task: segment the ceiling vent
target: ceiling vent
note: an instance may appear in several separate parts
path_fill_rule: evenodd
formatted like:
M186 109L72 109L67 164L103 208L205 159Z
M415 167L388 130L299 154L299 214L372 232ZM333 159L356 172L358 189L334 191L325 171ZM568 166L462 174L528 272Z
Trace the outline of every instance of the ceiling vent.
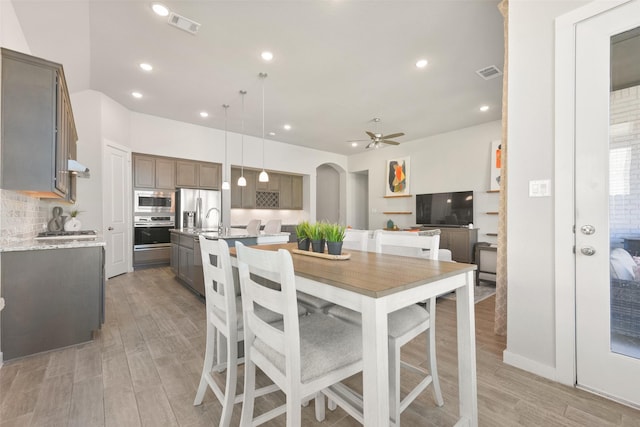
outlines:
M491 65L491 66L486 67L476 71L477 74L481 77L486 80L489 80L497 77L502 75L503 74L495 65Z
M168 19L169 24L178 28L185 31L195 35L198 31L201 24L198 23L175 13L171 12Z

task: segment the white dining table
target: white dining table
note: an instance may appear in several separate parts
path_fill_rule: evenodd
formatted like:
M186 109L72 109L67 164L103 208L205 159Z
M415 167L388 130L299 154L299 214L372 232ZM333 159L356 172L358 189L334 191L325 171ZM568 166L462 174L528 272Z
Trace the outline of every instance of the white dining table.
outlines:
M474 301L474 275L475 265L430 260L369 252L351 251L349 260L330 260L294 253L295 244L261 245L260 249L271 250L286 249L292 252L298 290L346 307L362 314L363 364L363 407L364 423L366 427L389 426L388 331L388 314L399 309L451 291L456 291L458 361L459 417L456 426L478 426Z

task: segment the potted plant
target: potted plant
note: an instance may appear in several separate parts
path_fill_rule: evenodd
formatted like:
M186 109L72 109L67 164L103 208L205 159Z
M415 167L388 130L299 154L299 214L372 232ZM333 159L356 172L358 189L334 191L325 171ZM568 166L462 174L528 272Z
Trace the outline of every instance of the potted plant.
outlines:
M328 253L332 255L340 255L342 250L343 241L345 237L345 233L346 227L339 224L331 224L326 227L325 232L325 237L327 244Z
M64 231L76 231L80 230L81 226L82 225L80 221L77 217L82 212L76 207L78 206L73 206L69 213L70 218L64 221Z
M310 226L310 230L309 237L311 241L312 251L314 252L323 253L325 244L325 234L326 224L322 222L317 222Z
M296 225L296 229L295 229L297 237L298 249L303 250L309 250L310 242L310 225L308 221L303 221Z

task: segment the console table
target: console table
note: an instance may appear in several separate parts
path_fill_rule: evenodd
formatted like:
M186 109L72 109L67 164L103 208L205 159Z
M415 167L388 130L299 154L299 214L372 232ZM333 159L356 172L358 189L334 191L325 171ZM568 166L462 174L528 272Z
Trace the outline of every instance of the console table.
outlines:
M440 248L450 250L454 261L466 263L472 263L474 260L474 247L478 239L478 229L461 228L451 227L422 227L421 230L439 229L441 230L440 241Z

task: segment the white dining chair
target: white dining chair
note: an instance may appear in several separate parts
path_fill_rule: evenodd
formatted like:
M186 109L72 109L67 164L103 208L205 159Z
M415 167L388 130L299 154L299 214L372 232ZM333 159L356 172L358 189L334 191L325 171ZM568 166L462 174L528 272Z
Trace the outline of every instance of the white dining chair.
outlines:
M279 219L271 219L273 220L268 220L265 224L263 231L267 234L280 233L281 231L281 222L283 222Z
M249 235L258 235L260 230L261 220L259 219L253 219L251 220L250 220L246 227L246 230Z
M367 230L345 229L345 237L343 241L343 249L351 249L361 251L368 251L369 235L369 231Z
M199 384L193 406L201 405L208 385L223 407L219 426L224 427L230 426L233 404L243 401L243 394L236 395L237 373L237 365L244 362L244 358L238 357L238 342L243 342L243 324L241 300L236 294L233 277L228 245L224 239L210 240L201 235L199 236L205 285L206 311L206 343L204 363ZM261 308L257 314L266 322L281 322L282 316ZM226 378L224 390L216 383L212 375L212 371L223 372L226 368ZM255 392L256 397L278 390L277 385L270 385ZM306 314L306 310L299 307L298 315Z
M436 359L435 329L436 301L435 297L426 301L426 307L415 304L390 313L388 318L389 360L389 372L390 418L396 427L400 427L400 414L432 383L436 405L443 406L443 400L438 377ZM375 233L375 244L376 252L398 254L399 248L407 256L411 256L423 258L426 252L429 259L438 260L439 236L436 232L429 235L421 235L417 233L381 232ZM401 347L423 332L427 333L426 345L429 364L429 372L421 368L401 361L400 355ZM401 366L425 377L401 400L400 375ZM328 310L328 314L355 324L361 324L361 314L336 304ZM398 259L398 268L402 268L402 261ZM334 402L330 401L330 410L335 407Z
M244 386L245 398L242 409L241 426L258 425L286 412L286 426L301 426L301 404L311 398L316 398L316 418L321 422L324 418L324 396L320 391L362 371L362 333L360 327L321 313L315 313L298 318L294 308L296 304L295 276L291 254L287 250L267 251L245 246L236 242L245 329L245 381ZM261 369L286 395L286 403L253 419L256 367ZM268 324L256 314L255 309L259 306L283 315L283 322ZM280 284L280 289L267 288L256 281L254 277L262 277Z

